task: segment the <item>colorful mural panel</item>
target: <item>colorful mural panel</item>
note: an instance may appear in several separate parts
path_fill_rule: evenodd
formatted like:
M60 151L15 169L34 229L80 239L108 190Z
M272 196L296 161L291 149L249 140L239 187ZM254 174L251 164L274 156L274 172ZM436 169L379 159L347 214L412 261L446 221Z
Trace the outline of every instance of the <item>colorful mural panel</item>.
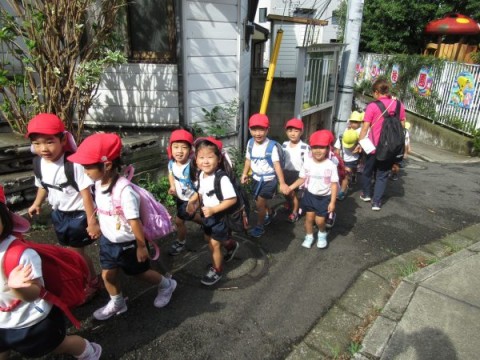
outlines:
M425 66L424 66L420 69L419 74L416 82L416 86L415 91L421 96L430 96L433 83L433 76L431 67Z
M473 74L466 71L464 71L459 73L456 77L451 89L450 96L449 104L458 107L466 109L470 109L473 105L473 101L475 90L475 80Z

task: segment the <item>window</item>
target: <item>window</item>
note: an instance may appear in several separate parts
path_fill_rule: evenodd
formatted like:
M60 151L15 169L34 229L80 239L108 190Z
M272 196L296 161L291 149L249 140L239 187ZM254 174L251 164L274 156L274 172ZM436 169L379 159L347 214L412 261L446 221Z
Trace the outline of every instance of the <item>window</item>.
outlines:
M129 57L131 62L171 63L176 63L176 36L175 25L174 0L129 0L127 9L129 40Z
M259 23L263 23L267 22L267 8L260 8L259 11Z

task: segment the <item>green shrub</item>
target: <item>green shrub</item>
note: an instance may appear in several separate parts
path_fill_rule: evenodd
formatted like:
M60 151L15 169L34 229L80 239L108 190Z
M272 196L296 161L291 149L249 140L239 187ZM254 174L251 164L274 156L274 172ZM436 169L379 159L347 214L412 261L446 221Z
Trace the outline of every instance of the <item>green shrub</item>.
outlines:
M174 196L169 194L168 191L170 187L169 181L167 176L163 176L156 181L152 180L151 174L147 174L147 176L140 179L138 182L139 185L153 194L157 200L165 206L170 208L176 206L176 200Z

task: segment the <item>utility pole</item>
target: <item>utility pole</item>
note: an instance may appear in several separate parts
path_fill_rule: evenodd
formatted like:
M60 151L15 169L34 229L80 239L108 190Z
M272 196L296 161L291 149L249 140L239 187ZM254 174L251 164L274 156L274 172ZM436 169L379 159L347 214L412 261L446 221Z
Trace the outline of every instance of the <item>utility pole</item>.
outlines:
M347 16L344 34L344 42L346 45L342 54L339 85L339 91L337 113L334 122L333 130L337 136L342 135L347 125L347 121L352 109L353 93L354 79L356 62L357 62L363 11L364 0L348 0Z

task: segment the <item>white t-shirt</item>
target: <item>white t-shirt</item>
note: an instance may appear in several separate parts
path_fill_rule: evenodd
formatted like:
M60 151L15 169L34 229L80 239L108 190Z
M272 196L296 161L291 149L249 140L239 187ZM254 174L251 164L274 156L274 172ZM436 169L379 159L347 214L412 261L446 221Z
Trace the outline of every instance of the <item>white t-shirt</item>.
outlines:
M261 144L253 142L252 151L252 157L250 157L250 152L247 145L246 156L247 159L251 160L251 167L254 179L260 182L261 178L259 175L267 175L263 177L264 181L270 181L276 177L275 170L269 164L265 156L268 142L271 141L268 139ZM272 163L279 162L280 160L277 148L274 147L271 154Z
M198 191L202 197L203 205L206 207L212 207L221 204L215 193L214 188L214 183L215 175L205 175L202 170L199 177L199 181L200 185ZM227 176L223 176L220 181L220 187L224 200L234 198L236 197L236 194L233 185L230 180Z
M83 200L81 194L75 190L72 186L68 186L60 191L52 188L47 188L48 192L48 201L54 210L69 211L73 211L84 210ZM42 178L43 183L57 186L67 182L67 179L64 168L64 154L56 162L47 162L42 158L40 162ZM89 187L94 183L84 172L84 169L82 165L74 163L74 178L78 186L80 191ZM43 187L39 179L35 177L35 184L37 187L44 188Z
M114 208L111 193L103 193L109 186L102 186L101 181L97 181L95 185L96 192L95 195L95 199L98 209L98 219L102 234L111 242L116 243L128 242L136 240L130 225L122 217L115 215L110 215L102 214L102 212L113 212ZM140 204L140 196L135 192L131 186L126 186L121 193L120 203L125 217L127 220L140 218L140 214L139 210Z
M309 153L310 149L309 145L308 145L301 140L296 144L292 144L291 141L286 141L283 143L283 147L285 155L285 169L292 171L300 171L302 165L304 161L305 156Z
M299 173L299 177L305 179L304 187L312 194L322 196L326 196L331 194L331 183L338 183L339 179L336 165L329 159L319 162L314 161L313 157L306 157L304 164Z
M351 162L355 161L359 159L360 155L359 153L354 153L349 149L344 148L339 137L337 139L334 145L335 149L337 149L341 150L342 157L345 163L346 162ZM362 128L355 129L355 131L360 135L361 129ZM348 129L344 130L347 131Z
M184 174L185 169L190 165L191 159L185 164L180 164L174 161L171 166L171 173L174 177L175 181L174 180L177 197L181 200L186 201L195 193L195 191L190 184L192 182L187 180ZM180 181L176 179L186 180L184 181Z
M32 302L22 302L12 311L4 312L0 311L0 328L20 329L34 325L46 318L52 308L51 304L39 298ZM32 264L32 279L40 279L41 284L44 285L42 274L41 259L37 252L31 249L26 249L20 257L20 263L24 265ZM8 288L7 281L8 280L3 272L3 265L0 268L0 285L1 289L0 296L0 307L4 308L10 306L17 298L12 294L12 290ZM0 264L3 264L3 257L8 247L15 237L10 235L0 242Z

